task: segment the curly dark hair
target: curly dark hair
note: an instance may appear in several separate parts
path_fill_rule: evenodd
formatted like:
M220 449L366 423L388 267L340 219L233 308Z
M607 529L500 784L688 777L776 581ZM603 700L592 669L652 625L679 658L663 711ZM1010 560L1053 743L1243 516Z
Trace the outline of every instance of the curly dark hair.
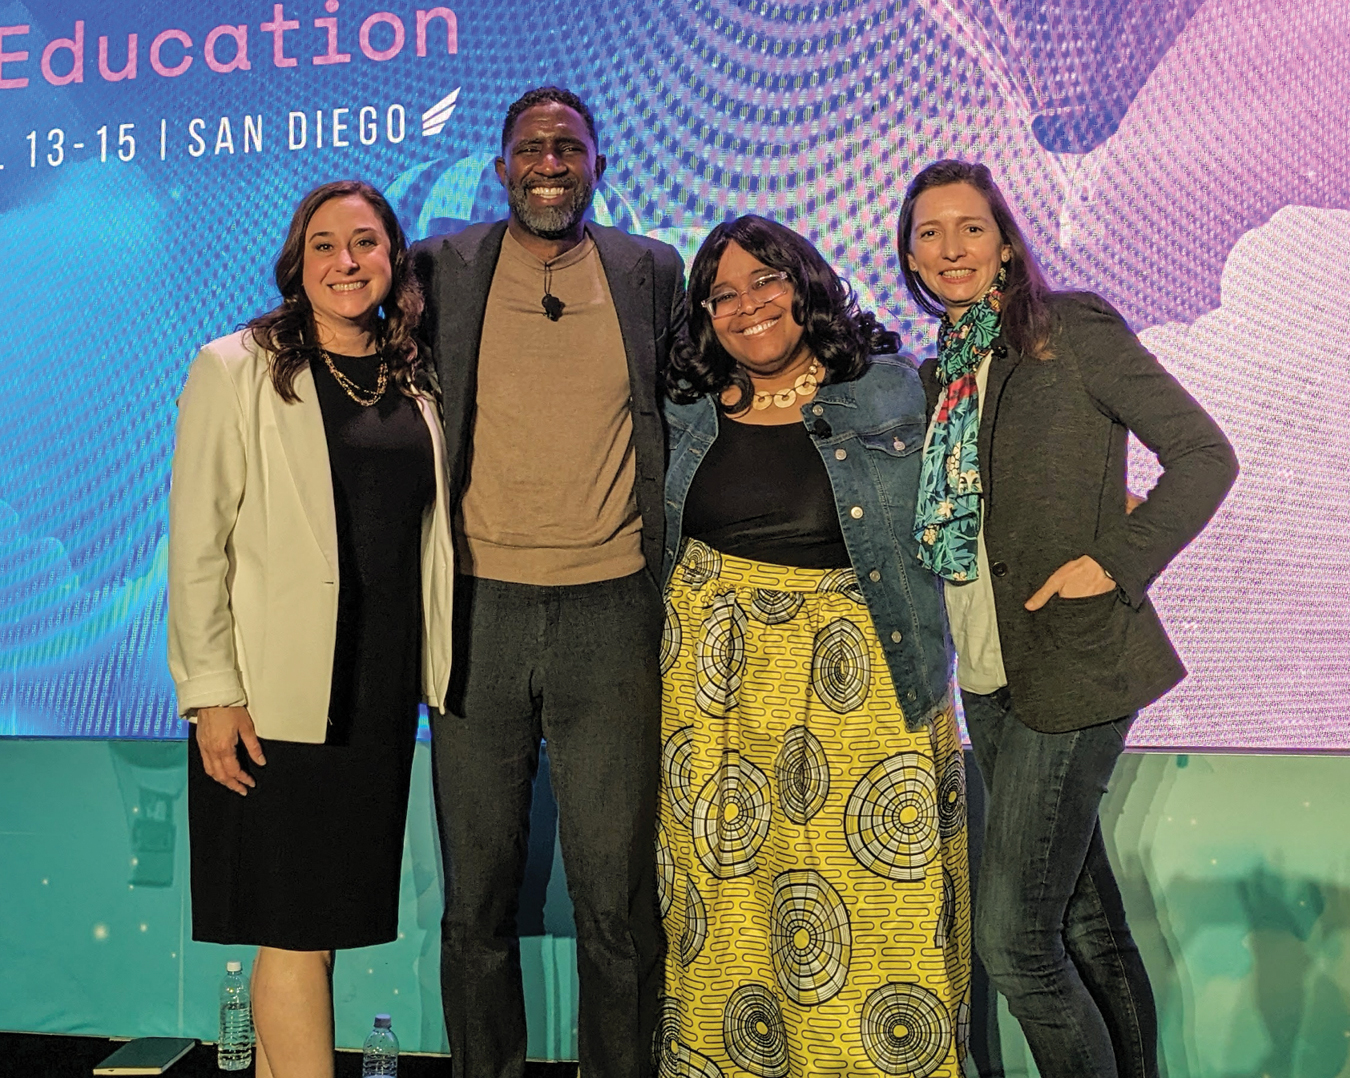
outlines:
M983 164L947 159L930 164L917 174L908 186L897 223L897 243L901 271L909 293L919 307L935 316L944 316L946 307L908 264L916 201L923 192L933 188L960 183L969 184L985 198L1002 239L1013 251L1007 266L1008 276L1003 292L1002 333L1011 345L1022 354L1041 359L1050 358L1051 316L1046 300L1051 291L1005 199L987 167Z
M381 352L396 386L406 395L413 396L422 371L421 353L415 336L424 306L423 295L408 258L406 237L391 206L376 188L358 180L343 180L320 185L307 193L296 208L274 268L275 281L283 303L246 323L245 329L259 346L270 353L271 380L277 393L287 404L299 401L293 383L298 372L322 354L317 339L312 307L302 285L307 227L317 210L331 199L359 195L376 211L391 244L391 287L382 304L377 335Z
M787 273L793 286L792 315L803 328L803 340L825 372L824 381L837 383L855 380L866 371L875 341L882 333L873 314L860 312L853 292L826 261L812 243L788 227L756 215L745 215L715 227L700 247L691 267L686 298L687 324L675 344L665 376L667 394L675 403L690 403L706 395L715 395L724 414L737 414L747 410L754 394L750 376L721 346L707 310L702 305L714 283L723 252L733 242L769 268ZM731 405L721 403L721 393L732 385L741 393Z
M509 141L515 125L521 114L534 106L551 102L561 104L575 111L583 118L592 140L593 148L598 151L599 143L595 121L588 107L577 94L567 89L554 86L543 86L528 91L509 106L503 124L501 140L502 154L506 154Z

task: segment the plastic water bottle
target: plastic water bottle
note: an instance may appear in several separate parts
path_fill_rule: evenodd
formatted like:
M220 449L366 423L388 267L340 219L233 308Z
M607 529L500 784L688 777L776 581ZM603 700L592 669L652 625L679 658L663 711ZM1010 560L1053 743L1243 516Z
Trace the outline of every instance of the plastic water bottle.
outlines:
M363 1057L362 1072L363 1078L397 1078L399 1044L397 1038L391 1029L391 1017L387 1014L377 1014L374 1020L374 1026L363 1047Z
M239 961L229 961L226 965L226 973L222 983L220 998L220 1022L217 1059L218 1069L226 1071L241 1071L251 1066L253 1052L253 1032L248 984Z

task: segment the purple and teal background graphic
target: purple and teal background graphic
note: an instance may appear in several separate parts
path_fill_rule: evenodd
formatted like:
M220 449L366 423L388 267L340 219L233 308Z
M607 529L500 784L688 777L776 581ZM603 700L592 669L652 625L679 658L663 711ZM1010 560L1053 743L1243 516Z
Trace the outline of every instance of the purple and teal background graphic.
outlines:
M1214 413L1237 446L1244 473L1211 527L1160 578L1152 592L1192 675L1134 725L1135 747L1350 750L1350 307L1344 299L1350 274L1350 25L1343 0L836 0L661 0L640 4L340 0L109 3L50 0L32 6L0 0L0 230L5 250L0 322L0 735L103 737L181 737L164 656L166 504L175 398L196 348L273 304L270 265L298 196L320 181L357 175L388 191L413 239L506 212L492 170L505 106L527 87L554 81L590 100L611 165L593 211L598 220L667 239L690 257L712 223L754 210L808 234L917 355L932 350L933 325L909 304L899 277L893 229L906 182L920 167L944 155L984 160L994 170L1056 287L1091 289L1114 303L1168 368ZM1136 446L1131 484L1146 491L1157 465Z

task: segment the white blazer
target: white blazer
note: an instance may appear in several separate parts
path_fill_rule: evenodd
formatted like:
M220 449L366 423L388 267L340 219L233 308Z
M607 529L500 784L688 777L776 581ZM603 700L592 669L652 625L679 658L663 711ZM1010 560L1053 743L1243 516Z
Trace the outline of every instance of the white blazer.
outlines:
M326 737L337 618L339 574L335 509L325 430L311 370L302 367L293 384L300 401L286 404L272 386L267 354L243 331L209 343L194 360L180 399L169 503L168 654L180 714L192 719L202 706L247 705L259 737L320 744ZM417 398L433 442L437 494L422 523L422 697L428 705L441 710L449 679L453 565L442 427L433 401Z

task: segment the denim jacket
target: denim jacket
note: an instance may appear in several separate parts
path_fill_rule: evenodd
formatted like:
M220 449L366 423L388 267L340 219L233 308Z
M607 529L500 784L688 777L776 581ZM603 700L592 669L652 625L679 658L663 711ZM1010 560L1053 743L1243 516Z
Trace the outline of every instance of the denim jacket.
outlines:
M952 648L938 579L920 564L913 523L927 417L924 392L916 369L906 355L875 355L867 372L857 381L823 385L800 411L830 477L846 548L883 649L909 729L924 728L950 701ZM688 405L665 404L670 454L666 480L666 518L663 583L669 585L681 546L684 503L700 463L717 437L718 417L714 399L706 397Z

